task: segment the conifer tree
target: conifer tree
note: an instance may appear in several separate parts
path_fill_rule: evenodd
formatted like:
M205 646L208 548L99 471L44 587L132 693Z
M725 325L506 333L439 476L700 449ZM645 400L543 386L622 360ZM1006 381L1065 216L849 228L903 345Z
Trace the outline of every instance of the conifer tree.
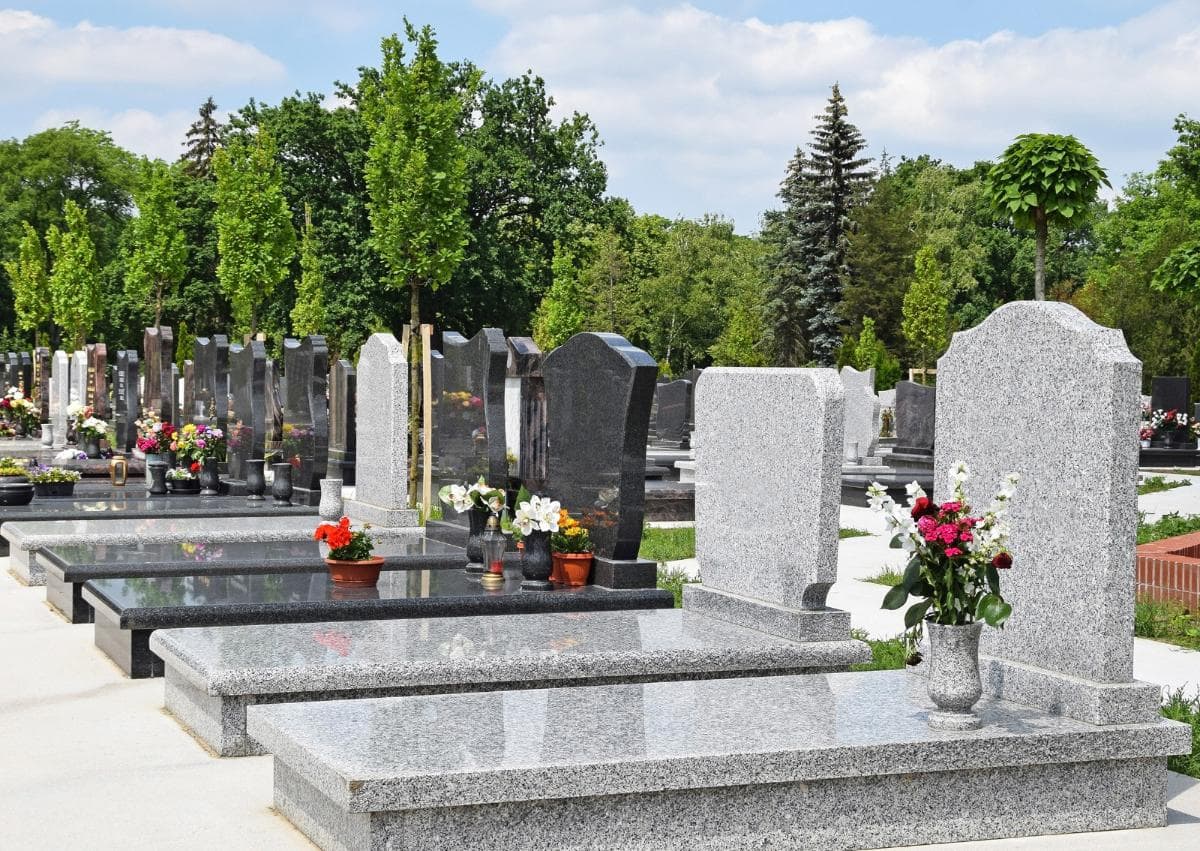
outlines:
M223 143L222 127L215 118L217 106L211 96L200 106L198 119L189 127L184 143L185 151L181 158L186 173L193 177L208 179L212 177L212 158Z

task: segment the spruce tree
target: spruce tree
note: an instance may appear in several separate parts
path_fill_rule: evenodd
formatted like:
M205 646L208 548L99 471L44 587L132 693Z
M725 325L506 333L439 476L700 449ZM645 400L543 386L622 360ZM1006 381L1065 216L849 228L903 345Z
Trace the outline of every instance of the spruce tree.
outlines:
M185 163L184 170L189 176L208 179L212 177L212 157L223 143L222 127L215 118L217 106L211 96L200 106L199 117L188 129L184 143L185 151L180 160Z

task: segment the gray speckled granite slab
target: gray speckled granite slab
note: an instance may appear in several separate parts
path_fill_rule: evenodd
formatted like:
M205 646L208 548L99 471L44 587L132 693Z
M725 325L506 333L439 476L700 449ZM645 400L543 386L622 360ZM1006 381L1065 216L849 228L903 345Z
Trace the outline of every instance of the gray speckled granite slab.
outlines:
M931 731L925 721L930 708L921 679L894 671L693 681L257 706L249 709L249 733L275 755L276 806L325 848L418 848L436 838L447 848L663 848L862 847L1165 824L1166 755L1190 751L1190 729L1173 721L1100 727L996 699L979 704L984 728L970 732Z
M245 734L246 706L259 703L546 686L843 670L870 657L868 647L857 641L798 643L676 609L511 615L502 622L480 617L158 630L151 635L149 648L165 662L167 708L222 756L262 752Z

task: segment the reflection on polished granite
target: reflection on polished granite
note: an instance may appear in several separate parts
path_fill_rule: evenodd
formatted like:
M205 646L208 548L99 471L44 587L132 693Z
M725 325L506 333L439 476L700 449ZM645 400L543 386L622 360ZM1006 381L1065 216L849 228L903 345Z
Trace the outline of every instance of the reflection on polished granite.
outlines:
M104 515L116 518L191 517L221 517L291 515L316 516L317 507L304 505L276 506L271 501L255 502L249 501L243 496L203 496L195 495L147 496L143 489L132 489L123 493L118 488L105 493L80 492L73 498L36 498L27 505L4 507L0 518L3 523L24 521L57 520L76 518L85 519L95 515Z

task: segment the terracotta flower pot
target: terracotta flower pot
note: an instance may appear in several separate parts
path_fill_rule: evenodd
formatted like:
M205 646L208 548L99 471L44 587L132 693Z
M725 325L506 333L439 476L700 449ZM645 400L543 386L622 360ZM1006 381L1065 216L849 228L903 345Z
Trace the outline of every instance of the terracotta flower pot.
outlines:
M324 559L330 574L331 578L335 585L349 587L373 587L377 584L384 557L376 556L365 560L341 560L328 558Z
M562 553L556 552L552 554L553 564L553 571L557 572L561 578L560 584L565 584L571 587L579 587L587 584L590 576L594 556L590 553Z

